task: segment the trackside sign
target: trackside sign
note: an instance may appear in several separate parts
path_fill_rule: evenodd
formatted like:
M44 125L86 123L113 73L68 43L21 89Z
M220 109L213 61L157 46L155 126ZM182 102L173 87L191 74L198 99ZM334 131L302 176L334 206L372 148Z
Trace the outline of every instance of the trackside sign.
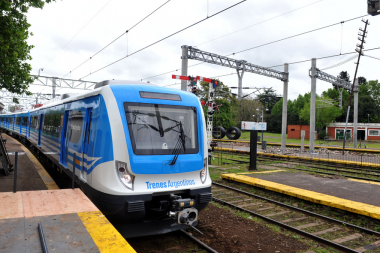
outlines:
M267 123L265 122L252 122L242 121L241 124L241 129L244 130L262 130L266 131L267 129Z

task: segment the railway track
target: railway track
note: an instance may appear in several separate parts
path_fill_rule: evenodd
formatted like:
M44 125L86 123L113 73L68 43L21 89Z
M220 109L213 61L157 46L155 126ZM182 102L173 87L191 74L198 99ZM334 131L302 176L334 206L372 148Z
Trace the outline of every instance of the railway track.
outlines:
M320 173L320 174L333 175L343 176L356 179L367 180L371 181L380 182L380 170L362 168L357 166L350 166L348 169L347 166L336 164L331 164L318 161L297 160L297 162L290 162L285 164L295 165L291 167L287 166L284 166L284 163L280 164L271 164L272 167L288 168L302 171ZM233 161L229 164L244 163L250 163L246 160L240 160L249 158L241 155L236 157L241 159L236 159L226 157L216 156L216 158L220 158L224 160ZM273 157L269 158L262 157L257 159L258 161L267 162L273 162L273 160L277 160L288 161L288 159L284 158ZM297 168L296 165L304 165L318 170L314 170L299 168ZM322 166L315 165L315 163L319 164ZM368 177L362 177L366 175ZM223 161L225 163L229 162Z
M126 239L137 252L190 252L194 251L199 252L199 251L203 252L218 253L217 251L213 249L209 246L196 238L189 233L183 230L176 231L166 234L148 236L132 238Z
M245 212L262 219L309 238L344 252L364 252L376 249L380 247L380 233L372 230L341 221L306 210L257 195L217 183L213 183L212 192L214 201L226 206Z

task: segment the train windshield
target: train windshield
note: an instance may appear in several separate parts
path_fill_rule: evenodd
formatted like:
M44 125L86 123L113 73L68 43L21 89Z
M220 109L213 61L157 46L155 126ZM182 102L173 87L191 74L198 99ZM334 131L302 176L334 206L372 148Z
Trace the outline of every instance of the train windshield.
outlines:
M124 105L129 132L131 138L134 155L169 155L179 151L179 154L194 154L198 153L197 111L195 107L166 105L158 104L130 103L125 102ZM178 150L180 140L181 141L180 150Z

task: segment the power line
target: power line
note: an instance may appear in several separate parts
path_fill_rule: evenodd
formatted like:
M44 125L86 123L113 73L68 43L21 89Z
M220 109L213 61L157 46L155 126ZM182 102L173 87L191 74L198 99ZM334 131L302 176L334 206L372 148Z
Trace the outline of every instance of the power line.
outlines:
M309 31L294 35L281 39L277 40L267 43L254 47L239 51L235 53L232 53L228 55L227 56L244 52L261 47L276 43L282 41L292 38L307 34L313 32L328 28L334 26L341 24L343 22L347 22L352 21L357 19L362 18L369 15L369 14L354 18L344 21L339 22L334 24L329 25L315 29Z
M236 52L237 53L232 53L224 56L229 56L254 49L272 44L282 41L292 38L296 37L313 32L321 30L327 28L343 23L355 20L363 17L368 16L368 14L363 16L362 16L343 21L333 24L319 28L315 29L309 31L294 35L281 39L267 43L254 47ZM141 79L142 80L144 80L160 76L173 72L174 70L173 71L169 71L164 73L149 77ZM203 62L201 63L200 63L188 66L188 68L198 65L203 64L205 63ZM180 69L176 69L175 71L182 70ZM340 54L343 55L345 54ZM284 65L279 65L282 66ZM273 66L276 67L278 66Z
M120 61L148 48L156 44L173 36L198 24L215 16L232 8L248 0L243 0L222 10L212 15L197 22L178 31L159 40L134 52L131 54L123 57L101 68L81 78L81 79L89 76L112 65Z
M235 31L224 35L213 39L202 43L195 46L199 46L219 39L230 35L241 31L249 28L266 22L277 18L285 15L296 11L307 7L322 1L324 0L320 0L315 2L314 2L304 6L298 8L287 12L276 16L265 20L254 24L241 29Z
M352 56L346 59L341 62L335 64L331 66L321 69L322 70L326 70L334 68L340 66L353 60L357 58L356 54L355 56Z
M365 55L363 56L369 57L375 59L380 60L380 58L372 57L374 56ZM364 49L363 51L365 51Z
M355 50L354 52L350 52L342 54L337 55L323 56L325 57L316 58L317 60L319 59L323 59L335 57L339 57L339 56L352 54L357 53ZM289 65L294 64L302 63L311 61L311 59L307 59L309 60L305 60L288 63ZM210 78L224 77L222 76L236 75L236 73L229 73L231 74L226 74L212 77ZM282 64L281 65L277 65L269 67L264 67L266 68L270 68L281 67L285 66ZM363 50L363 52L366 51L370 51L380 49L380 47L376 47L378 48L366 49L368 50ZM364 56L366 56L380 60L379 58L372 57L367 55ZM352 59L354 59L358 56L356 56ZM347 59L350 59L350 61L352 57L351 57ZM331 68L330 66L329 68Z
M47 65L54 60L57 55L74 39L88 24L103 10L112 0L109 0L93 17L74 35L57 53L53 56L53 57L44 67L45 69Z
M322 57L316 58L317 60L329 58L336 57L344 55L352 54L357 53L355 50L354 52L350 52L342 54L326 56ZM307 62L312 60L310 59L306 60L300 61L289 63L288 63L289 65L294 64L302 63ZM368 51L376 50L380 49L380 47L375 47L377 48L366 49L368 50L363 50L363 52ZM279 65L277 65L269 67L265 67L268 68L273 68L283 66L283 64Z
M72 72L74 71L85 63L92 59L95 56L122 37L124 34L128 34L132 29L138 25L143 21L146 19L161 8L169 2L172 0L169 0L157 8L152 12L137 23L130 28L125 32L124 32L119 36L108 44L93 55L89 58L76 67L68 73L62 77L62 78L66 76Z

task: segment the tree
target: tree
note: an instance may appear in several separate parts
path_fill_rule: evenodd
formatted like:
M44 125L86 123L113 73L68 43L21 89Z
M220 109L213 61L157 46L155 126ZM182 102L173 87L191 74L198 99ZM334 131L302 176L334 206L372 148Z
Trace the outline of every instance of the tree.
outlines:
M228 100L224 99L216 99L215 101L217 105L221 105L215 111L213 118L213 126L221 126L226 129L230 127L235 125L235 123L233 120L232 112L231 110L231 106Z
M252 97L246 97L248 98L244 98L240 101L237 101L237 103L232 105L232 110L234 122L236 122L236 126L240 127L241 120L242 121L257 121L257 119L255 119L257 113L256 109L259 109L261 115L261 103L256 99L250 98ZM255 115L255 117L252 116Z
M270 89L265 89L263 93L257 96L258 99L264 107L268 109L266 112L269 114L270 114L272 109L274 106L280 99L273 88L268 88Z
M325 102L321 101L316 101L316 127L317 127L321 130L331 123L338 117L342 114L342 111L334 105L327 106ZM305 105L300 114L301 119L307 121L310 125L310 101L308 101ZM318 100L323 100L327 101L331 98L325 97L319 97L318 95Z
M368 82L369 90L370 93L375 102L379 105L380 103L380 82L379 84L378 80L373 80Z
M45 3L51 2L53 0L0 0L0 52L0 88L4 88L11 92L19 94L25 93L31 96L31 93L27 91L28 87L34 80L30 75L31 65L25 62L31 60L30 51L34 46L27 44L27 39L34 34L28 31L29 25L25 15L30 7L40 8L42 9Z

